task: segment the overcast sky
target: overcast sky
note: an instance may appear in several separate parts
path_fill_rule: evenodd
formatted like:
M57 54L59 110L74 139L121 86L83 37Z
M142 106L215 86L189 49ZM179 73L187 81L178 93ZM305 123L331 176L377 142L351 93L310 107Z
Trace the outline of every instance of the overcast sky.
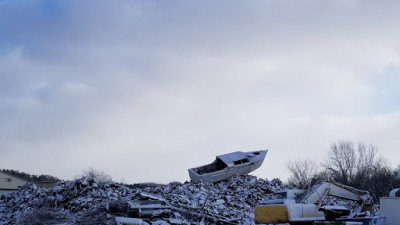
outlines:
M111 175L116 181L137 182L150 181L163 183L188 180L187 168L210 163L217 155L239 150L244 151L270 149L262 167L252 174L270 179L278 177L284 180L288 177L286 165L289 160L309 158L322 164L331 143L341 139L376 145L380 154L390 159L393 167L400 164L400 1L342 0L183 1L114 1L0 0L0 167L36 174L49 174L65 179L70 179L91 167Z

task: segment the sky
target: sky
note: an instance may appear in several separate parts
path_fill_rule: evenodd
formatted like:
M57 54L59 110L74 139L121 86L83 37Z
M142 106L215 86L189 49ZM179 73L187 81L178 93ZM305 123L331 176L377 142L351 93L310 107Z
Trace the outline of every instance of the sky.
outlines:
M33 174L48 174L64 179L72 179L90 167L113 176L115 181L164 183L189 180L187 169L212 162L216 155L237 151L269 150L263 165L252 173L261 178L286 180L290 174L286 168L288 161L307 158L322 164L331 144L341 139L375 145L382 156L387 157L394 168L400 164L400 36L400 2L393 0L382 1L362 0L316 0L194 1L174 0L118 1L0 0L0 168L14 169Z

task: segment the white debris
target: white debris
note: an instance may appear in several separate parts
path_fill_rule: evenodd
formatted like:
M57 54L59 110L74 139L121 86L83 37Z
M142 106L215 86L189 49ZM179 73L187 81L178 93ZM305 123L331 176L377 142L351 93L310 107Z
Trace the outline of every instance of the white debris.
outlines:
M213 184L209 184L198 182L187 182L183 183L175 182L141 190L113 183L96 183L92 180L82 179L59 183L56 187L47 189L29 185L23 187L18 191L0 195L0 225L7 224L22 224L41 214L41 220L46 219L52 222L40 224L60 224L67 225L78 224L82 225L99 224L109 225L117 223L115 217L136 217L128 214L135 213L134 208L130 210L128 202L141 201L145 198L165 202L168 210L159 207L152 210L151 206L147 206L151 212L145 217L137 218L142 220L142 224L154 224L158 225L175 224L239 224L254 225L254 208L260 202L274 197L273 193L288 188L277 179L270 181L247 175L233 177L229 180ZM342 205L350 209L356 207L355 203L334 198L326 199L325 204Z

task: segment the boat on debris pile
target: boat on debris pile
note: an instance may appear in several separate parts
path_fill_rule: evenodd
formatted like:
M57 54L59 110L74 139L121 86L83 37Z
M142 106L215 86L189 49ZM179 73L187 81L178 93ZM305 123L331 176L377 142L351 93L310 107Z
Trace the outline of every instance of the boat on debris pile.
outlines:
M243 152L239 151L217 156L215 161L209 164L202 166L188 169L189 175L192 181L196 182L200 181L213 183L219 181L226 180L235 175L240 175L249 173L255 170L261 166L268 150L258 150L260 151Z

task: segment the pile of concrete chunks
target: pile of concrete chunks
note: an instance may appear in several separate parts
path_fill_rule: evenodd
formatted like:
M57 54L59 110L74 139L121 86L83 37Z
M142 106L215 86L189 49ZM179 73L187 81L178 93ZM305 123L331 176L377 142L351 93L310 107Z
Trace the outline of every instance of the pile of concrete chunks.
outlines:
M216 183L190 182L173 182L166 185L162 185L140 189L114 183L97 183L92 180L84 178L61 182L55 188L40 188L32 184L24 186L18 191L0 195L0 225L7 224L25 224L29 220L31 225L36 220L41 224L85 225L98 224L111 225L120 224L166 225L193 224L239 224L254 225L254 207L261 202L275 197L274 193L287 188L278 178L271 181L248 175L242 175L233 177L226 181ZM349 206L354 203L341 200L330 199L326 204L337 204ZM46 217L47 223L43 222Z
M229 180L213 184L198 182L188 182L184 183L174 182L167 185L141 191L132 201L128 201L128 208L124 214L133 219L117 217L116 221L121 224L254 224L254 208L258 202L264 200L274 192L286 188L279 180L269 181L265 179L259 179L253 176L247 175L233 177Z
M0 225L5 224L22 224L26 220L33 220L40 215L44 216L50 220L49 224L58 222L58 220L62 220L63 224L82 224L80 225L90 224L90 221L97 220L106 223L114 220L111 215L107 214L105 205L114 204L131 198L139 193L139 190L134 189L121 185L113 183L97 183L90 179L83 178L72 181L65 181L61 182L56 186L52 188L42 188L32 184L21 187L18 191L7 193L0 196ZM61 219L59 215L63 215ZM45 216L43 213L47 213Z
M264 200L270 193L286 188L279 180L270 181L247 175L233 177L227 181L211 184L196 182L187 182L183 183L175 182L150 188L138 189L115 183L97 183L92 180L83 178L72 181L60 182L55 188L40 188L32 184L24 186L18 191L5 194L0 197L0 224L24 224L24 221L32 221L36 219L43 221L44 216L49 220L47 224L59 224L73 225L106 224L150 224L154 225L171 224L254 224L254 207L259 201ZM41 214L43 218L36 218Z

